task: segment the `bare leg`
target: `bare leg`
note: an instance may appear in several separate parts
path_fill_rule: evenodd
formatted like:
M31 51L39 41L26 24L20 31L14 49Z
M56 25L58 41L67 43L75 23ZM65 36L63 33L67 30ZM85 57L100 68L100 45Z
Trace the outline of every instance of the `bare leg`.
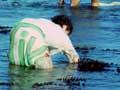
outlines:
M97 7L101 5L100 4L99 0L91 0L91 4L93 7Z
M64 4L64 0L59 0L60 5L63 5Z
M71 7L77 7L79 4L80 0L71 0Z

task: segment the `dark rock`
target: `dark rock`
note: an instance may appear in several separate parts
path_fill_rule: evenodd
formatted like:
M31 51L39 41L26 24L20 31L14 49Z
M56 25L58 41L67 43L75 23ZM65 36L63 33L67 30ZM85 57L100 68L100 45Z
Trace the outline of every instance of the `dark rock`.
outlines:
M117 72L120 73L120 67L117 67Z
M11 28L12 27L6 26L0 26L0 33L6 33L10 32Z
M35 83L32 87L32 88L36 88L40 86L40 84L39 83Z
M86 60L83 60L78 63L78 70L81 71L101 71L105 70L105 67L109 67L109 64L104 62L90 59L87 58Z
M81 83L81 79L84 84L86 82L83 82L87 80L83 79L82 79L78 77L71 76L67 76L63 78L59 78L53 81L41 83L35 83L32 87L33 90L67 90L63 88L68 88L68 86L70 90L80 90L79 87L80 89ZM78 89L76 89L77 87Z
M115 49L105 48L107 49L103 49L100 51L104 51L113 52L119 52L120 50L119 49Z
M42 86L53 85L53 82L46 82L42 83L37 83L33 84L32 88L41 87Z
M87 54L89 52L89 48L85 46L86 47L78 47L74 48L80 50L82 54Z
M83 46L83 47L75 46L75 49L86 51L91 50L93 50L97 47L93 47Z
M56 80L63 81L69 80L74 81L87 81L85 79L77 77L67 76L63 78L59 78Z
M0 82L0 87L1 85L4 86L11 86L15 84L11 83L5 82Z

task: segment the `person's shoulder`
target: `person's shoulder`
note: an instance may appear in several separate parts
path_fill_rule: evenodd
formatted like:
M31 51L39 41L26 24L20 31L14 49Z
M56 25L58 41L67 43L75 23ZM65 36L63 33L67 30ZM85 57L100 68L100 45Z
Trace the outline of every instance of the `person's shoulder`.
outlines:
M50 22L50 20L45 18L40 18L38 19L39 21Z
M20 21L29 21L34 20L34 18L24 18Z
M20 21L23 22L33 23L39 26L39 24L43 24L46 25L51 23L51 21L47 19L41 18L25 18Z
M37 19L39 21L37 22L44 23L46 26L46 24L51 25L55 24L50 20L45 18L41 18Z
M47 27L47 30L50 30L55 31L51 33L56 33L57 34L58 33L60 35L65 36L65 33L62 29L60 25L56 24L50 20L49 19L41 18L39 20L44 27Z
M46 22L50 22L50 20L43 18L24 18L20 21L41 21Z
M42 24L43 22L45 26L46 25L57 29L57 30L62 28L57 24L56 24L50 20L49 19L41 18L37 20L40 21Z

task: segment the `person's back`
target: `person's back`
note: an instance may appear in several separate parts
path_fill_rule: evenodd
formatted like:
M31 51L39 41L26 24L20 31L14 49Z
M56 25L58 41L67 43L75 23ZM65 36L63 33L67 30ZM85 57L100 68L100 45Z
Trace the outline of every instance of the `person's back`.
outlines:
M42 31L45 36L44 38L44 42L50 46L52 45L53 46L57 48L60 47L56 45L59 45L64 42L64 43L68 43L69 42L65 40L69 38L68 37L61 28L60 26L54 23L49 20L41 18L42 19L35 19L31 18L33 19L28 18L27 19L23 19L22 22L23 22L27 23L25 22L33 24L39 27L39 29L40 27Z
M77 62L78 62L79 57L72 45L70 40L69 39L67 35L59 25L54 23L49 20L43 19L33 19L27 18L22 20L17 24L14 26L10 34L10 55L9 53L10 63L13 64L27 66L34 66L37 68L45 69L46 68L52 68L53 66L50 55L50 47L57 49L58 49L59 53L61 51L65 51L65 52L68 56L70 63ZM68 51L71 50L72 50L72 53ZM75 55L75 59L74 57Z
M48 48L49 47L45 46L44 38L45 40L45 35L41 28L39 26L35 25L36 20L34 19L25 19L23 20L16 25L12 30L10 34L10 62L12 64L27 66L35 66L33 65L37 62L37 58L39 60L41 58L42 58L41 62L43 59L47 59L48 58L43 56L47 53L48 53ZM48 68L48 67L52 68L52 64L51 61L50 60L46 62L48 62L51 63L50 65L42 66L44 68ZM30 22L31 21L33 22Z

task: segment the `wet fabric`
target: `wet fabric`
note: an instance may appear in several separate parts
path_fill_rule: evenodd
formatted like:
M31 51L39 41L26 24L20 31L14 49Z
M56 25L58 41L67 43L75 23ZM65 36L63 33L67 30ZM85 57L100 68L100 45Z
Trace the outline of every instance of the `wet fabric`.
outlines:
M74 63L78 62L79 56L73 46L68 36L60 26L54 23L49 20L45 19L40 19L26 18L22 20L21 19L20 23L16 24L14 28L12 30L10 34L10 63L13 64L27 66L35 65L35 67L51 68L52 66L51 56L53 53L64 52L68 58L70 63ZM47 56L46 58L46 54L50 54Z
M10 57L9 55L10 59L10 63L20 65L26 66L33 65L36 59L39 57L39 58L42 57L43 53L47 50L47 48L44 44L44 40L45 36L41 29L35 25L33 24L22 22L21 22L16 25L15 26L12 30L12 32L10 34Z

